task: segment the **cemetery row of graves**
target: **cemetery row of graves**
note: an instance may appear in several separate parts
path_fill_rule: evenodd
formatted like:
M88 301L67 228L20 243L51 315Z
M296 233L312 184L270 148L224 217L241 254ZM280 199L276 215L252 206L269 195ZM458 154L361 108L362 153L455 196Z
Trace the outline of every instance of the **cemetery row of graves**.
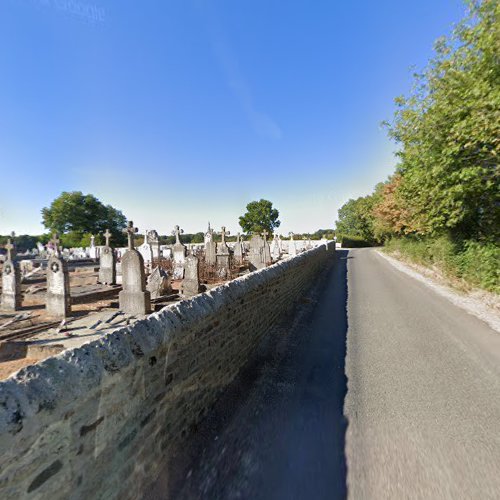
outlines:
M91 341L137 320L176 301L188 298L242 275L265 267L325 242L306 240L282 240L278 234L270 235L266 230L261 234L253 234L247 242L238 235L233 243L226 241L229 233L224 226L217 234L209 225L204 237L204 244L182 244L182 229L177 225L172 232L176 242L170 245L161 245L158 233L154 230L146 231L143 244L136 246L134 240L138 230L131 220L124 231L128 239L127 247L113 247L112 236L108 229L103 235L106 244L96 247L93 237L88 248L63 249L57 233L46 245L38 244L36 249L20 254L16 253L14 233L5 246L6 253L2 263L2 277L0 323L0 378L4 378L16 370L67 349Z

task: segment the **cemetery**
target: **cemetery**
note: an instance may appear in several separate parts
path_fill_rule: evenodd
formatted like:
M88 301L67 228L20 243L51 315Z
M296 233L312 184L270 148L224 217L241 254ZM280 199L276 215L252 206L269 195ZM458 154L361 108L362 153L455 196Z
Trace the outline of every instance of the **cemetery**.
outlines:
M234 242L227 242L228 231L223 226L218 236L209 225L204 243L183 245L181 227L174 227L175 244L161 247L156 231L146 231L145 245L134 245L138 230L130 220L124 230L129 244L124 248L114 248L109 231L104 232L105 245L79 249L63 249L56 233L47 245L28 255L16 255L14 234L8 241L2 267L2 306L0 317L0 444L5 451L0 458L0 486L8 498L87 498L98 492L100 498L139 498L155 477L164 459L180 445L239 372L270 328L291 314L300 297L311 287L319 273L335 262L335 242L284 241L275 233L269 246L268 231L251 235L247 242L239 233Z
M259 270L311 248L311 241L283 241L276 232L269 245L267 232L251 235L246 242L239 232L234 242L226 242L229 232L223 226L218 233L208 225L203 244L182 244L182 229L176 225L172 232L176 242L171 245L160 245L158 232L146 229L144 242L136 247L134 239L138 231L131 220L124 231L128 240L128 247L114 247L109 229L103 233L104 245L96 246L94 236L87 248L62 249L60 239L56 233L45 247L40 243L30 252L17 255L14 232L5 247L6 253L0 267L2 273L0 321L0 379L6 377L24 366L28 366L67 349L91 342L125 326L133 324L149 314L254 271Z

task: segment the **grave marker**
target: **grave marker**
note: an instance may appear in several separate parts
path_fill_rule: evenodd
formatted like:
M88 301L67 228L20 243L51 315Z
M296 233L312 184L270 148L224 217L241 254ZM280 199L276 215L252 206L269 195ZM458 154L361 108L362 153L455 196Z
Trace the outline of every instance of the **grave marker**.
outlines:
M47 264L47 282L46 309L48 314L55 317L66 318L71 312L71 303L69 279L69 275L66 261L60 257L60 242L58 234L55 233L52 240L53 253L50 257Z
M176 242L173 247L173 275L174 279L182 279L184 276L184 264L186 257L186 247L182 244L180 240L180 235L184 232L177 224L172 232L176 239Z
M199 268L199 261L197 257L193 254L189 254L185 259L185 271L184 278L182 282L182 294L187 297L191 297L199 293L200 293Z
M144 315L151 311L150 292L146 290L146 283L143 257L133 246L134 236L139 230L133 227L133 222L129 221L127 228L123 232L127 234L128 240L128 248L121 260L122 276L122 283L123 289L119 294L119 305L121 310L128 314Z
M115 253L113 249L110 245L111 234L107 228L104 234L105 240L105 246L101 249L100 256L99 278L99 282L103 284L108 284L108 285L116 283L116 257Z
M21 306L22 302L21 289L21 275L19 267L15 259L15 248L12 242L16 233L12 233L5 247L7 250L7 257L3 264L2 279L1 309L8 310L18 310Z
M225 227L222 227L221 232L221 242L217 244L217 258L216 262L217 266L217 273L219 277L225 279L230 277L231 261L231 255L229 249L225 240L226 235L230 234Z

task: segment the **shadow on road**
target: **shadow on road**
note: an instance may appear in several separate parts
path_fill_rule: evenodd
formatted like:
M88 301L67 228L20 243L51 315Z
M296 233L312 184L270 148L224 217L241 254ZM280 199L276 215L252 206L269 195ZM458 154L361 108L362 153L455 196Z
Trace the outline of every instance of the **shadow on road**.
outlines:
M348 250L337 250L337 258L333 266L325 272L313 290L309 291L303 299L294 318L290 318L265 339L253 358L234 383L224 393L208 416L182 446L168 457L158 480L144 498L209 499L338 499L347 497L345 446L346 422L343 409L347 386L345 369L347 318L347 264Z

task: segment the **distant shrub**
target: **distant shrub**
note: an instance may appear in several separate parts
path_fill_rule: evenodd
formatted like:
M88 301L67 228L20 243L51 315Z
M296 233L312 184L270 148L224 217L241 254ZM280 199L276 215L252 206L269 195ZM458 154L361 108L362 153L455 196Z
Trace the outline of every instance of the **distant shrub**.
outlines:
M342 236L341 239L342 247L347 248L354 248L369 247L374 246L371 242L367 241L361 237L355 236Z

